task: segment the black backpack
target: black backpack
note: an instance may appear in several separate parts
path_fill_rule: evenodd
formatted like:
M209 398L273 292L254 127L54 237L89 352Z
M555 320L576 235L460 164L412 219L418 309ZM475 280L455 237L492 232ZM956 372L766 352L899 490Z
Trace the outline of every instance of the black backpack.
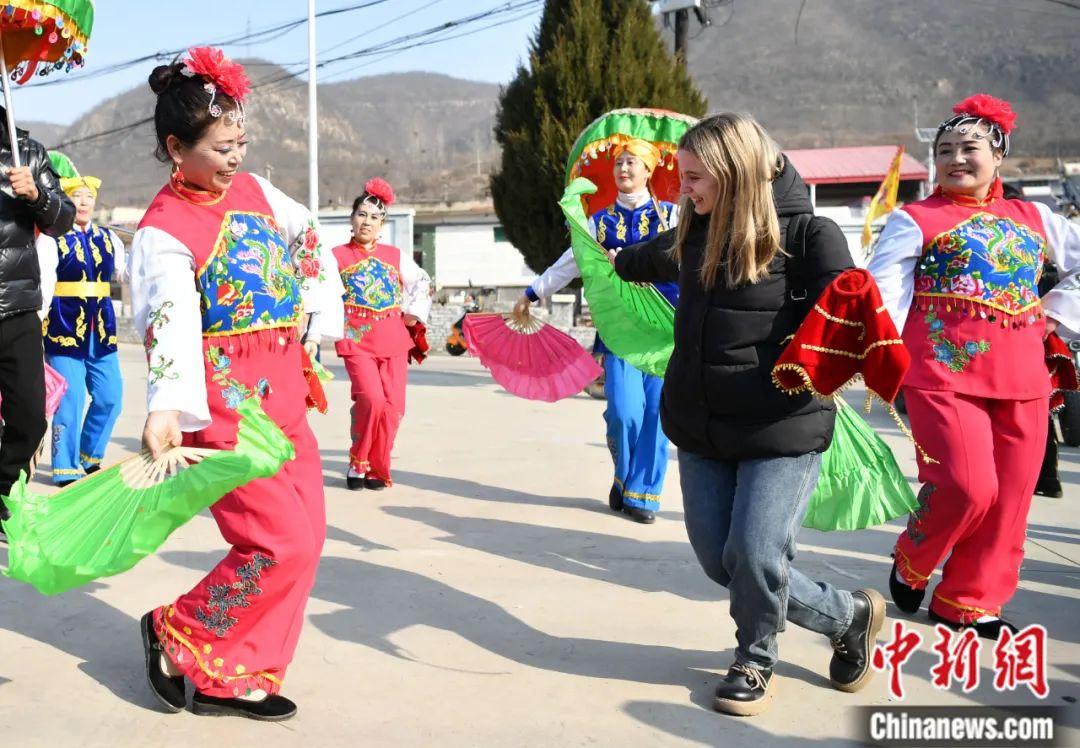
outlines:
M792 216L789 221L785 237L784 249L786 254L786 274L788 282L788 294L792 300L801 304L807 304L808 289L810 285L805 273L807 244L806 235L809 226L813 219L813 214L804 213Z

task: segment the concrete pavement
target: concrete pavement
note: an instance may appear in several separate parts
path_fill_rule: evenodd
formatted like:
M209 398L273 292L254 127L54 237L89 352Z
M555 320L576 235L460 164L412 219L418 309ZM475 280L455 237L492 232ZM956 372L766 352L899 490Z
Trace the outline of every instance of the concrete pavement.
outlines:
M433 358L411 372L408 409L395 452L395 487L382 493L346 491L348 385L342 366L328 350L330 415L310 417L323 452L329 534L306 628L283 691L301 705L297 719L279 724L162 714L145 688L138 620L144 612L189 588L223 556L224 544L207 514L177 531L160 553L126 574L47 599L25 586L0 578L0 718L5 746L241 745L516 746L591 745L849 746L855 733L852 705L891 704L881 675L860 695L841 694L827 685L830 649L825 639L792 626L782 636L777 699L771 713L747 720L722 716L709 709L713 685L731 662L734 637L726 593L702 574L686 541L674 459L659 519L653 527L634 524L606 509L611 464L603 438L602 403L580 396L552 405L519 400L501 391L473 359ZM1050 630L1050 705L1072 706L1080 693L1080 520L1080 451L1064 448L1060 457L1065 499L1034 499L1021 587L1009 611L1018 624L1043 623ZM894 525L852 534L803 531L796 564L810 575L847 588L871 586L885 592ZM993 691L990 647L982 652L982 686L972 694L938 691L930 683L932 630L922 616L907 618L929 640L905 668L906 704L1036 704L1028 691L1002 694ZM107 464L136 451L144 412L145 363L138 347L122 347L126 407L112 440ZM914 474L912 449L880 412L871 420L890 441L909 476ZM37 479L46 491L48 464Z

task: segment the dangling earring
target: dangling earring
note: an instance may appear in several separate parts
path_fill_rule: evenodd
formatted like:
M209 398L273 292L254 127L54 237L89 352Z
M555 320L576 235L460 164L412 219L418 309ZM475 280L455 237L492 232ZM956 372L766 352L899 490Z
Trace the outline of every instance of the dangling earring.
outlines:
M179 162L174 162L172 167L171 176L171 180L179 184L184 184L186 180L185 179Z

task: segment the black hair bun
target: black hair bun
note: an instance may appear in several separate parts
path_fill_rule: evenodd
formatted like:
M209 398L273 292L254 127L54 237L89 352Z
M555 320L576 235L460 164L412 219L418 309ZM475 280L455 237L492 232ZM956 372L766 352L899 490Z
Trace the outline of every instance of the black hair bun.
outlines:
M155 94L160 96L169 88L180 73L180 65L174 63L169 65L160 65L154 68L150 74L148 80L150 87Z

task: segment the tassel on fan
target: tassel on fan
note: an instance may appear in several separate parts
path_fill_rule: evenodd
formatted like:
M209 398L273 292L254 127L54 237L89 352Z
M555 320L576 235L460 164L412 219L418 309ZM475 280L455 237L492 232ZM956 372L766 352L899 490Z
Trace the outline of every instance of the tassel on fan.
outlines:
M496 382L512 394L526 399L553 402L576 394L602 374L602 369L572 337L532 317L520 323L497 314L470 314L465 317L463 329L469 349L491 373Z
M296 453L291 442L264 412L256 399L247 399L237 408L241 415L237 445L232 451L181 447L168 450L156 461L146 451L107 469L96 472L49 496L31 493L24 474L5 500L12 516L3 523L9 546L7 576L32 585L44 595L55 595L95 579L127 571L145 556L157 551L171 533L228 492L255 479L274 475Z

